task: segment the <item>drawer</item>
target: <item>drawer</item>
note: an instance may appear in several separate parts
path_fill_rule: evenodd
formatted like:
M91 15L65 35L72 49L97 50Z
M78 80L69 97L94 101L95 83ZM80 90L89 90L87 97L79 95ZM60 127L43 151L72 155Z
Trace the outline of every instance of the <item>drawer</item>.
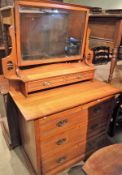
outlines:
M111 99L106 100L97 105L95 105L95 106L91 108L91 113L94 114L102 114L100 113L105 114L107 113L105 112L110 113L113 109L113 105L114 101L112 97Z
M104 132L102 134L102 132L96 136L93 137L88 140L86 146L86 155L89 155L99 149L105 146L106 145L105 140L106 140L106 136Z
M61 133L63 133L69 130L75 126L80 123L81 124L86 125L87 123L87 117L82 115L82 112L81 107L77 107L75 108L61 112L57 114L52 115L46 118L40 119L40 129L41 139L45 138L43 137L48 137L46 138L53 136L53 138L56 134L57 135Z
M102 116L103 118L101 119L105 120L103 119L107 117L112 114L114 103L114 99L112 98L108 98L110 99L105 100L107 99L96 100L95 102L92 102L88 104L81 107L82 110L83 108L85 112L86 109L86 115L88 115L89 120L94 119L98 117L98 118Z
M58 166L62 166L66 164L73 159L80 156L84 157L86 149L85 145L86 146L84 143L80 143L76 145L75 145L69 149L64 151L64 149L61 153L61 151L56 154L53 155L53 156L46 158L43 159L42 157L42 166L43 172L44 174L50 171L55 168L60 167Z
M46 79L38 80L30 82L27 83L27 88L28 92L32 92L35 91L49 88L54 87L61 85L62 85L70 83L78 82L83 80L92 79L94 75L94 72L93 71L89 71L89 72L76 73L62 76L58 77L44 78Z
M94 71L89 71L89 72L75 73L77 74L66 75L65 78L66 82L71 82L69 81L74 82L85 80L88 79L92 79L94 75L93 72Z
M27 85L28 89L28 92L36 91L39 90L49 88L57 85L64 84L65 81L64 76L60 76L62 77L55 77L42 80L32 81L34 82L28 82L28 87Z
M42 157L46 157L50 155L51 156L52 154L52 156L57 152L59 152L66 149L66 150L71 149L71 147L77 143L81 142L85 142L86 138L87 134L86 136L87 130L87 126L81 125L76 125L78 126L74 126L76 127L72 129L67 132L63 133L59 135L57 135L53 137L47 138L49 139L45 138L47 139L44 138L41 143L41 147Z
M100 119L103 117L98 117L100 118L96 118L93 120L89 120L89 123L87 127L88 127L87 130L87 138L91 138L89 137L97 135L103 132L106 133L107 128L108 126L106 121Z
M53 156L56 152L60 152L61 150L66 149L66 150L71 148L71 147L77 143L81 142L85 142L88 139L94 136L96 136L102 133L106 133L106 124L104 121L103 123L99 122L99 117L97 120L91 121L89 125L84 124L79 124L75 125L75 127L68 131L58 135L54 135L51 137L42 137L41 142L41 147L42 157L46 157L50 155L50 156L52 155Z

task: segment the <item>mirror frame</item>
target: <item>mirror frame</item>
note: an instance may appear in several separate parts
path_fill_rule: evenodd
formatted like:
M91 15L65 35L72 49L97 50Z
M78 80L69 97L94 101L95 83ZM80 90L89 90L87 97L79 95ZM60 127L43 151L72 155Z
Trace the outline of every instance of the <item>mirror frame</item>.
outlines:
M88 15L89 9L78 6L67 4L62 3L62 4L55 3L42 1L41 2L23 1L17 1L15 4L15 16L16 32L16 36L17 54L17 63L19 67L24 66L34 65L43 64L56 63L60 62L64 62L76 60L82 60L83 58L85 48L86 38L88 26ZM78 11L82 11L86 13L85 24L84 29L84 33L83 37L81 50L79 55L77 55L66 57L59 57L51 58L43 60L23 60L21 55L21 46L20 29L20 17L19 8L20 6L39 7L44 7L51 8L49 7L70 10Z

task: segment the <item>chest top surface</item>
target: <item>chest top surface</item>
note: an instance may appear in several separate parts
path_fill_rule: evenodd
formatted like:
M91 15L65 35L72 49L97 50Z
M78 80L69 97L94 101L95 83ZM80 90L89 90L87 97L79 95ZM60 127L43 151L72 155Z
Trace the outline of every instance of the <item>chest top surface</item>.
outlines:
M55 113L81 105L87 103L106 97L116 94L120 92L119 90L105 83L98 81L94 80L92 81L84 82L76 84L63 87L61 87L49 90L46 90L42 92L32 94L28 97L27 98L19 91L14 89L10 91L10 94L21 112L25 120L31 120L44 117Z

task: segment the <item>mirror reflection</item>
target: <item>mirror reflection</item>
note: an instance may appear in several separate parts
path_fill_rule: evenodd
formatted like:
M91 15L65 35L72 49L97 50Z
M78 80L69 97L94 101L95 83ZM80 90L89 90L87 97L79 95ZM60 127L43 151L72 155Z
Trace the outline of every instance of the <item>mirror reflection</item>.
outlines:
M84 30L85 16L85 12L76 11L70 10L66 10L51 8L36 8L24 7L20 7L20 29L21 47L22 59L25 60L38 60L51 58L68 57L76 55L79 55L81 50L83 37Z

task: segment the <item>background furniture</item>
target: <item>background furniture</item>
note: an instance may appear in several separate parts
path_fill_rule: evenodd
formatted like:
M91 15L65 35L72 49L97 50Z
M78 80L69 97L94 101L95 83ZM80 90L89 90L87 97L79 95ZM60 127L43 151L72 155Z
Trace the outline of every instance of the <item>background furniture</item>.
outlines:
M110 48L105 46L100 46L102 47L97 47L93 48L94 56L93 60L93 64L104 64L109 62L110 60Z
M112 79L113 72L116 65L116 60L117 62L119 49L121 43L122 37L122 15L121 13L117 14L117 12L113 14L111 14L107 12L102 12L104 13L92 14L90 15L89 22L89 26L91 30L90 41L90 48L92 48L100 46L100 47L103 46L109 47L110 49L111 65L110 72L108 80L110 82Z
M5 48L3 38L3 31L1 19L1 14L0 16L0 74L2 74L2 58L5 57ZM1 7L1 6L0 5L0 7Z
M122 173L122 144L116 144L109 146L101 149L96 152L88 159L83 167L83 169L87 175L117 175L121 175Z
M112 138L115 134L116 130L116 128L120 121L120 124L122 124L121 122L122 120L122 94L120 94L120 95L116 100L116 104L114 108L113 114L112 115L112 119L110 123L109 130L109 134Z
M0 0L0 5L1 9L3 7L9 6L12 6L14 2L14 0Z
M0 78L0 105L1 103L0 108L0 122L2 130L2 132L8 147L10 148L8 149L11 149L19 145L20 145L20 136L17 134L19 133L18 130L18 125L16 117L17 113L16 105L15 107L12 103L11 97L8 95L9 87L8 80L6 79L1 75Z

